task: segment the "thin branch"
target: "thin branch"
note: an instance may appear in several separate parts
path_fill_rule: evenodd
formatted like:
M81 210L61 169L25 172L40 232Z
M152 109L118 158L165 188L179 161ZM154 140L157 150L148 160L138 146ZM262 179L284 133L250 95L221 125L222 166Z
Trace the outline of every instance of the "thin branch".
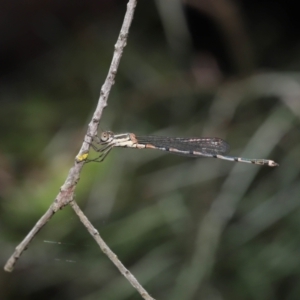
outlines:
M95 240L101 249L115 265L124 276L131 284L140 294L144 299L149 300L155 300L148 293L140 284L137 280L130 272L122 263L118 258L116 254L112 251L101 237L98 231L93 226L91 223L81 210L80 208L75 201L72 201L69 203L80 219L80 220L84 225Z
M92 119L88 126L87 135L86 133L85 140L89 143L83 143L78 155L77 156L77 161L81 161L85 159L87 155L92 137L96 134L103 110L107 105L107 100L110 93L111 88L115 81L115 77L117 72L122 55L124 49L126 45L130 26L133 18L134 12L137 2L137 0L129 0L127 5L127 9L118 39L115 45L115 49L109 71L105 81L101 89L97 107L95 111Z
M123 51L126 44L130 26L132 21L137 0L129 0L123 24L117 41L111 65L106 79L101 89L99 101L92 119L88 126L88 130L81 148L76 158L74 165L70 170L65 182L62 186L55 200L43 216L39 220L24 239L16 248L14 252L5 265L5 271L11 272L18 259L36 235L58 210L69 204L70 204L85 226L95 239L104 253L110 258L120 271L137 290L141 294L143 298L149 300L153 299L149 295L142 287L135 278L123 265L117 258L117 257L109 248L101 238L97 231L88 220L73 200L74 196L74 192L76 185L79 180L81 170L84 164L84 161L87 156L92 138L96 134L99 122L101 118L103 110L107 105L107 100L114 81Z
M21 255L22 255L23 251L27 249L29 244L35 236L57 211L65 206L73 199L74 191L76 185L79 179L80 171L83 165L83 162L79 163L75 162L75 165L70 169L69 173L65 182L61 188L59 193L54 201L46 212L38 221L33 228L16 248L14 252L8 260L3 269L8 272L12 272L15 264Z

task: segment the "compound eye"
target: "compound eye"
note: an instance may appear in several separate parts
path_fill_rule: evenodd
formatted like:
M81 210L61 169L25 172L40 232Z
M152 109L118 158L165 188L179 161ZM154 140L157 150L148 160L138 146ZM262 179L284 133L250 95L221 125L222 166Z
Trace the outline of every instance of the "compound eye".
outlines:
M106 142L109 138L110 137L110 133L108 132L102 132L100 138L100 139L102 142Z

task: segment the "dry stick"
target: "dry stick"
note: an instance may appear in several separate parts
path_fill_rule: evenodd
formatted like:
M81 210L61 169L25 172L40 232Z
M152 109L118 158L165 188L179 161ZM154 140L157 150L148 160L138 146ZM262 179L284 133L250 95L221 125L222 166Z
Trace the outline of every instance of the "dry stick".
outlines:
M89 123L87 133L79 153L76 158L74 166L70 170L66 180L62 186L58 195L55 200L46 212L40 219L20 244L17 246L15 251L9 259L4 267L5 271L11 272L12 271L17 260L37 233L56 212L63 207L68 204L73 200L74 192L75 187L80 177L79 175L84 163L83 161L87 156L92 138L90 138L96 134L98 126L103 110L107 105L107 99L109 95L111 87L112 87L122 53L124 47L125 47L129 29L132 19L137 0L129 0L127 6L127 10L121 30L117 42L115 46L115 50L110 68L106 79L101 89L99 101L91 122Z
M75 201L73 201L69 203L73 209L79 217L81 222L82 222L89 232L93 237L94 238L101 249L109 258L115 265L119 270L127 279L131 284L140 294L144 299L149 300L156 300L150 296L145 289L141 286L137 280L126 268L118 258L116 254L109 248L105 242L101 237L98 231L93 226L86 216L83 213L80 208Z
M58 195L54 201L46 212L39 220L32 229L23 240L16 248L14 252L8 260L4 267L4 270L9 272L13 271L14 266L18 259L20 257L24 250L26 250L29 244L40 230L50 219L58 210L62 208L69 203L73 199L74 191L76 185L79 179L79 173L84 163L76 163L70 170L66 180L62 187L61 187Z
M75 187L80 177L79 175L84 163L83 161L87 156L92 138L90 138L96 134L98 126L103 110L107 105L107 99L109 95L111 87L112 87L122 54L123 48L125 47L130 25L132 21L135 7L138 0L129 0L124 20L116 45L111 65L106 79L101 89L99 101L91 122L89 123L87 133L74 165L70 170L66 180L62 186L58 195L55 200L46 212L40 219L20 244L16 247L15 251L9 259L4 267L5 271L11 272L13 269L16 262L31 241L39 231L50 219L55 213L73 200Z
M99 101L91 122L89 123L87 133L79 153L76 158L74 166L70 170L66 180L55 200L49 208L23 240L16 248L14 252L5 265L5 271L11 272L18 259L39 231L50 219L58 210L69 204L70 204L73 209L87 229L96 241L102 250L111 260L132 285L141 295L145 300L154 300L144 289L138 282L134 276L127 270L101 238L97 230L92 225L80 209L74 200L74 192L76 185L79 180L80 176L79 176L89 149L92 137L96 134L98 126L103 110L107 105L107 101L111 88L114 83L115 76L119 65L123 50L126 45L127 38L137 2L137 0L128 0L127 9L119 36L116 45L111 65L106 79L101 89Z

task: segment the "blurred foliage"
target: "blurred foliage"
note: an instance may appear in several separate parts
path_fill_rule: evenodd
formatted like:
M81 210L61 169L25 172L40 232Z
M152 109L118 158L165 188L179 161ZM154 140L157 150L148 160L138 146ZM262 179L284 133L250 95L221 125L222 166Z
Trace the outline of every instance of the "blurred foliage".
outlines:
M200 1L184 1L190 4L181 16L171 2L139 1L124 55L100 127L118 132L134 132L141 135L152 134L175 136L217 136L225 139L231 146L231 155L273 159L281 165L276 169L209 159L192 159L149 150L114 149L102 164L86 164L76 191L76 200L107 243L153 297L157 299L289 299L299 299L300 261L300 200L299 179L300 157L300 108L299 33L290 29L295 23L290 2L261 1L257 5L251 1L236 3L217 1L214 8ZM74 6L70 1L61 1L60 5L45 1L43 5L11 7L10 13L17 12L23 17L12 26L0 30L7 59L1 72L0 93L1 104L0 115L1 144L0 157L0 260L2 267L11 253L53 201L65 179L81 144L107 72L126 7L125 1L102 1ZM71 209L67 207L57 213L40 233L20 259L13 273L0 272L0 299L142 299L99 249ZM24 38L17 38L17 28ZM222 27L227 20L232 26ZM187 24L179 20L185 16Z

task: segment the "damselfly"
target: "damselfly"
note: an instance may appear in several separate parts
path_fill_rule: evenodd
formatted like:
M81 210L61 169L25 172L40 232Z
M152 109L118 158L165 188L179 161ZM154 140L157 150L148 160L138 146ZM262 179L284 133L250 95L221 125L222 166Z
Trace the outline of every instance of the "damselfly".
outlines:
M92 144L92 148L101 154L94 161L102 162L113 147L124 147L140 149L155 149L169 152L174 154L192 157L205 157L216 158L236 162L249 163L259 165L265 165L271 167L280 166L272 160L264 159L254 159L224 155L229 151L229 145L223 140L219 138L188 138L174 137L152 136L138 136L133 133L114 134L112 131L103 131L100 137L95 138L95 142L100 146L98 147Z

